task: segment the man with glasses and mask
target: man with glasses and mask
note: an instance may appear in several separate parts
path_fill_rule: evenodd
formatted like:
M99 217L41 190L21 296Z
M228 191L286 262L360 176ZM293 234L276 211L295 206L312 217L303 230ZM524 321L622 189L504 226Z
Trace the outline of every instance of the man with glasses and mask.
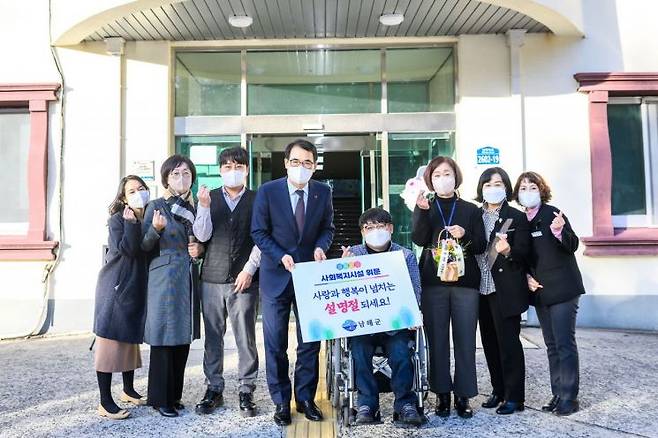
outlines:
M276 424L283 426L291 423L290 403L292 396L291 382L288 373L289 363L287 354L289 317L292 306L297 320L297 357L294 376L294 390L297 412L303 413L310 421L321 421L323 417L314 400L318 382L320 342L303 342L299 325L294 290L291 273L296 263L325 260L334 235L333 210L330 188L325 184L310 179L316 168L317 148L309 141L298 139L286 146L284 160L287 176L264 184L259 188L254 205L251 233L254 241L262 253L260 269L260 289L266 361L266 374L270 395L276 406L274 417Z
M253 397L258 370L258 354L256 344L255 326L257 317L258 285L253 279L260 262L260 251L251 238L250 229L255 192L246 188L246 180L249 170L247 151L239 146L221 151L219 158L222 187L209 191L205 186L201 186L198 193L199 204L193 228L196 239L207 244L201 279L201 297L205 331L204 366L207 388L203 398L196 406L197 414L209 414L223 404L223 392L225 385L223 375L224 343L228 315L238 351L239 409L242 416L249 417L256 415L256 406Z
M349 338L354 366L355 385L359 394L357 414L355 419L357 426L380 421L379 402L379 388L374 374L372 360L376 345L383 345L392 370L391 387L394 394L394 421L415 426L422 424L423 418L418 411L413 386L414 372L409 343L412 339L412 328ZM343 257L358 256L394 251L403 252L416 298L420 304L421 289L419 268L415 256L412 251L392 241L393 226L391 214L382 208L371 208L363 213L359 219L359 225L365 244L352 247L342 247Z

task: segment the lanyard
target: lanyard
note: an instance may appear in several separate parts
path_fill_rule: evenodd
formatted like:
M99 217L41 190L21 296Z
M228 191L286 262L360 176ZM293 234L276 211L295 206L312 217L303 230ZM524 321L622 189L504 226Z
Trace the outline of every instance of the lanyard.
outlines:
M446 228L452 224L453 217L455 212L457 198L456 196L453 202L449 218L447 222L446 221L445 217L440 204L437 199L436 202L435 200L439 212L444 224Z

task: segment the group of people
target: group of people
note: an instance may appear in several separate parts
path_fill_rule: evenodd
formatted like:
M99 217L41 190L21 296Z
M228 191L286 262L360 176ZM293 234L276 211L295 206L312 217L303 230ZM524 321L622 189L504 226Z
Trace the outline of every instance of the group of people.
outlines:
M94 329L96 336L95 365L100 393L99 415L114 419L126 419L131 413L116 404L111 393L112 373L121 372L124 380L120 400L135 405L150 405L165 417L176 417L184 407L181 402L190 343L200 336L200 319L202 314L205 337L203 366L207 390L194 409L199 415L209 414L224 403L224 338L229 320L238 350L239 410L244 417L258 414L254 398L259 360L256 345L256 322L259 305L262 316L267 386L276 408L273 419L280 426L291 424L291 401L294 393L295 409L312 422L324 419L314 399L318 383L320 342L304 342L297 322L297 346L294 379L291 383L287 353L290 310L299 322L291 273L298 262L323 261L334 237L332 194L328 185L311 179L319 160L314 144L297 139L285 148L286 176L263 184L257 191L248 190L249 156L243 148L224 149L218 157L223 186L210 191L202 185L195 200L191 192L197 174L193 163L185 156L173 155L163 162L160 173L164 196L151 200L146 182L134 175L123 177L110 208L108 251L97 284ZM500 167L487 168L479 179L476 199L482 207L458 196L463 174L454 160L439 155L428 164L423 177L429 192L419 194L413 214L412 241L423 249L418 263L413 252L391 240L394 225L391 215L380 207L364 211L358 224L365 243L343 249L343 257L390 251L403 251L415 293L421 309L429 347L429 388L437 395L435 414L444 417L450 415L453 394L456 413L464 419L474 415L468 400L478 394L475 358L478 321L493 390L482 406L502 415L524 410L525 364L520 335L521 314L534 304L547 348L553 397L542 409L566 416L578 410L578 352L574 336L578 300L584 289L574 254L579 242L564 213L550 205L551 189L537 172L523 172L512 187L508 174ZM423 420L413 393L413 369L409 344L412 332L408 329L350 338L356 385L359 396L356 424L366 424L380 420L378 386L372 372L372 355L376 344L383 345L393 371L390 385L395 395L394 420L418 426ZM451 238L463 248L463 272L455 279L437 275L436 250L442 239ZM142 366L139 346L143 341L150 345L147 397L140 395L133 386L134 370ZM453 379L450 370L450 326L453 334L455 370ZM508 204L514 200L524 211Z

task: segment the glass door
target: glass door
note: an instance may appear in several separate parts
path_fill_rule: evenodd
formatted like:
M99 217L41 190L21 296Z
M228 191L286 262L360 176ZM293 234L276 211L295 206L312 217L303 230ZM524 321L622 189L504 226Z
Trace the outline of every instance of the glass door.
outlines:
M408 248L412 248L411 232L412 214L406 206L400 195L404 189L406 182L411 178L415 177L419 167L426 165L433 158L439 155L454 157L455 153L454 138L454 132L444 132L412 133L388 133L386 137L386 154L389 160L382 160L382 164L385 166L382 178L388 189L387 199L385 204L392 216L395 224L393 240L398 243Z
M222 186L222 181L219 170L219 155L225 148L240 147L240 135L235 136L184 136L176 138L176 153L189 157L195 165L197 173L197 178L195 183L191 189L196 196L198 185L206 185L210 190Z
M436 155L454 156L454 131L422 133L378 133L346 135L300 136L255 135L248 138L251 163L250 188L256 189L265 182L285 176L284 151L285 145L297 138L304 138L316 144L319 153L318 168L313 178L328 183L332 188L336 212L335 219L345 230L345 241L333 243L338 246L353 243L361 237L352 233L357 227L358 215L348 214L351 210L364 211L372 207L383 207L391 213L395 226L393 240L411 249L413 245L411 238L411 213L400 196L408 179L415 177L419 167L425 165ZM342 233L336 233L339 241ZM349 223L343 219L348 218Z

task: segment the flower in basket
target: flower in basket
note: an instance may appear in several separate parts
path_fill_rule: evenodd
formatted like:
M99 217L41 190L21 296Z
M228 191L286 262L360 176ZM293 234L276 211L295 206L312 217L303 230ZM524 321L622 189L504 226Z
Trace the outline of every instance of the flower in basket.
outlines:
M441 235L439 237L436 248L432 250L433 257L437 264L437 275L445 282L456 282L465 272L464 254L466 245L462 246L457 238L447 238L441 239Z
M447 263L454 262L458 259L458 252L457 248L461 248L458 239L449 238L451 239L445 239L446 249L445 256L447 256ZM440 264L442 255L441 246L441 240L439 240L437 248L433 249L432 253L437 264ZM463 254L463 247L462 252Z

